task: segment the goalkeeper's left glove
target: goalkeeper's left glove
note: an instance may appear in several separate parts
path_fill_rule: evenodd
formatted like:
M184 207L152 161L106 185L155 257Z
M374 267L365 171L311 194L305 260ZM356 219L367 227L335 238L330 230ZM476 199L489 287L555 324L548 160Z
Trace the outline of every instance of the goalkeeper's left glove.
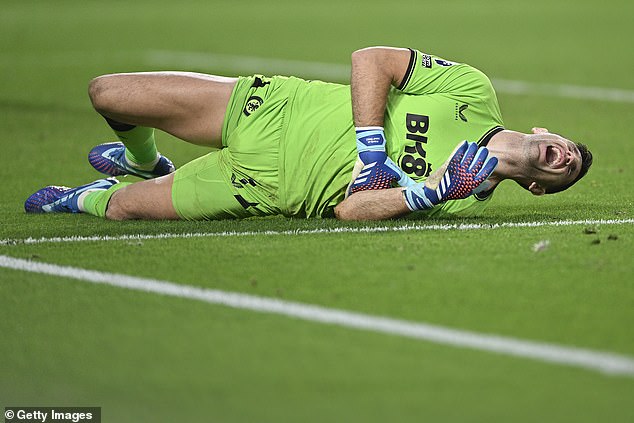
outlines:
M498 162L497 158L491 156L487 161L488 150L485 146L478 149L477 144L465 141L458 148L450 159L437 187L435 188L422 183L407 187L404 191L404 198L408 208L412 211L429 209L445 201L466 198L491 175Z
M356 127L357 147L359 158L363 164L361 171L350 186L349 191L350 194L360 191L390 188L393 181L397 181L400 186L408 186L416 183L400 169L387 155L385 148L386 144L383 127Z

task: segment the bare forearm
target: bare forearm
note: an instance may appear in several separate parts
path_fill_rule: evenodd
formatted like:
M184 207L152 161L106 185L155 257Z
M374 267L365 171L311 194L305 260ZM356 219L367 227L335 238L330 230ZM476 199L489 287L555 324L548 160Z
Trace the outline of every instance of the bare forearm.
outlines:
M374 47L355 51L352 55L351 89L353 116L355 126L384 126L384 116L390 85L398 85L406 72L409 59L409 50L405 49L381 47Z
M403 198L402 188L392 188L390 189L363 191L353 194L336 206L335 211L336 217L341 220L382 220L389 219L401 216L410 212Z
M335 212L338 218L344 220L374 220L387 219L399 216L409 211L404 201L401 188L385 189L373 187L369 190L355 188L363 185L374 177L373 172L383 172L394 176L401 186L404 174L401 176L387 155L385 138L382 129L366 127L383 127L386 107L391 84L398 86L406 73L411 54L409 50L385 47L374 47L355 51L352 55L351 93L354 124L357 129L357 146L360 159L368 170L363 179L353 183L352 192L357 191L337 206Z

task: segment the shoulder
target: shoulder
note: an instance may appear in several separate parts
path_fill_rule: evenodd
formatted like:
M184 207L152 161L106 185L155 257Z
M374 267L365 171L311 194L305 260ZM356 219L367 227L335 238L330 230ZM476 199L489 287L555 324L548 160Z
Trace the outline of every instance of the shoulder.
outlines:
M494 93L492 84L486 74L470 64L449 60L432 54L424 53L418 50L410 49L410 61L405 75L398 89L408 94L428 94L436 92L452 93L463 95L486 96Z

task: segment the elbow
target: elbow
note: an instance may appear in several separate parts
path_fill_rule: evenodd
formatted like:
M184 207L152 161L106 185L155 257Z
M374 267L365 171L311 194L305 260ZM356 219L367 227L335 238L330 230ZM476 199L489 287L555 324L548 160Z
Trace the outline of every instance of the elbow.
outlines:
M348 201L344 200L344 201L338 204L334 209L335 217L339 220L345 221L358 220L355 216L354 209Z
M363 50L355 50L351 55L351 61L352 69L359 67L361 62L365 56L364 55Z
M366 54L367 50L371 48L372 47L368 48L365 48L356 50L352 52L351 57L352 62L358 61L361 58Z
M376 55L381 52L379 47L368 47L361 49L355 50L351 55L351 61L353 65L368 60L376 59Z
M410 49L376 46L361 49L354 51L351 56L351 61L353 73L357 70L364 69L372 69L390 79L393 86L398 86L408 68L411 56Z
M336 219L341 220L350 220L348 219L347 218L347 212L344 203L340 203L336 206L335 207L334 212Z

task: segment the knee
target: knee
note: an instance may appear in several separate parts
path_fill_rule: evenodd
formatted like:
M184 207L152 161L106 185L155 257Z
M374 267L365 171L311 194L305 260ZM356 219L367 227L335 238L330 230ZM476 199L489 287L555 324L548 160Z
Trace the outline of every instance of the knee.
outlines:
M95 78L90 81L88 89L88 93L93 106L98 113L105 114L114 111L114 108L117 103L116 96L117 86L116 75L104 75Z

